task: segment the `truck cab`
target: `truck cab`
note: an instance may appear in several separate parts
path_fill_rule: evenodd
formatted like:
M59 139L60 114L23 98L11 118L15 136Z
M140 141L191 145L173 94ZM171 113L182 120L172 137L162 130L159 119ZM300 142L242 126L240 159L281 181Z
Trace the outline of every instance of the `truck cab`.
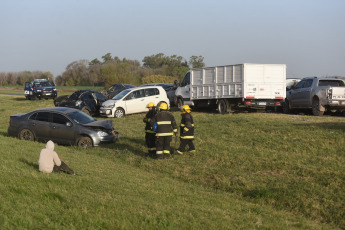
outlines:
M48 99L50 98L55 99L57 96L57 91L54 85L46 79L36 79L30 82L25 82L24 93L25 96L27 100L35 99L39 99L39 100L43 98Z

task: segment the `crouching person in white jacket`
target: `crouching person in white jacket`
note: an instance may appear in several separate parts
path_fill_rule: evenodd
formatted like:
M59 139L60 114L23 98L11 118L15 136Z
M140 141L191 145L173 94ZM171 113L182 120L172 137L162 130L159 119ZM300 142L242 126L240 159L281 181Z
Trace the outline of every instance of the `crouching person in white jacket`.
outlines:
M46 148L45 148L41 150L38 163L39 163L39 171L46 173L59 172L64 172L69 174L76 175L77 174L62 161L60 159L56 152L54 150L54 146L55 146L53 141L49 140L46 145Z

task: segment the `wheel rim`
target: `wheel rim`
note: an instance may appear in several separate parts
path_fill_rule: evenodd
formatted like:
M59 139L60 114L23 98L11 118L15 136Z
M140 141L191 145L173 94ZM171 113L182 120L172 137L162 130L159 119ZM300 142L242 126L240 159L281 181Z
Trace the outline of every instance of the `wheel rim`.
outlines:
M81 147L86 148L91 147L92 145L91 139L89 138L83 137L85 138L83 138L80 140L78 145Z
M22 130L20 134L20 139L25 140L32 140L34 139L33 136L32 132L30 130L24 129L26 130Z
M116 110L115 114L116 118L120 118L123 117L124 113L122 110Z

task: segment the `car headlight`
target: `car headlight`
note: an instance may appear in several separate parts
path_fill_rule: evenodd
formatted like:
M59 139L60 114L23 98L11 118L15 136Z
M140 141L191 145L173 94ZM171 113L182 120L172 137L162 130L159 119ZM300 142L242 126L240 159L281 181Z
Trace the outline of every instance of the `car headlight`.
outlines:
M97 132L98 136L103 137L108 135L109 134L103 131L99 131Z
M103 108L110 108L111 109L115 107L115 103L113 104L111 104L106 106L102 105Z
M41 90L37 90L37 92L41 92Z
M79 101L76 101L75 105L77 106L81 105L82 101L81 100L77 100Z

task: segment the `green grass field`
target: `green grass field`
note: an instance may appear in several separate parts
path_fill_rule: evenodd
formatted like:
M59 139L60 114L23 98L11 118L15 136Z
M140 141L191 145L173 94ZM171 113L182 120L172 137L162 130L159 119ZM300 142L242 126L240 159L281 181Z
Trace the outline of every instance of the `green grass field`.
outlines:
M345 204L344 143L345 117L320 117L262 113L244 113L220 115L213 112L193 112L197 133L195 143L197 151L194 155L187 154L163 160L156 160L145 157L144 131L143 114L130 115L120 119L113 119L115 129L121 133L121 142L89 149L82 149L72 146L56 146L56 151L69 166L81 175L75 176L63 174L43 174L38 171L38 158L40 150L45 147L45 143L22 141L6 135L10 115L30 111L37 108L54 106L52 100L27 101L23 96L0 96L0 110L2 114L0 121L1 167L0 182L0 229L7 229L345 229ZM178 124L180 121L180 112L173 112Z

